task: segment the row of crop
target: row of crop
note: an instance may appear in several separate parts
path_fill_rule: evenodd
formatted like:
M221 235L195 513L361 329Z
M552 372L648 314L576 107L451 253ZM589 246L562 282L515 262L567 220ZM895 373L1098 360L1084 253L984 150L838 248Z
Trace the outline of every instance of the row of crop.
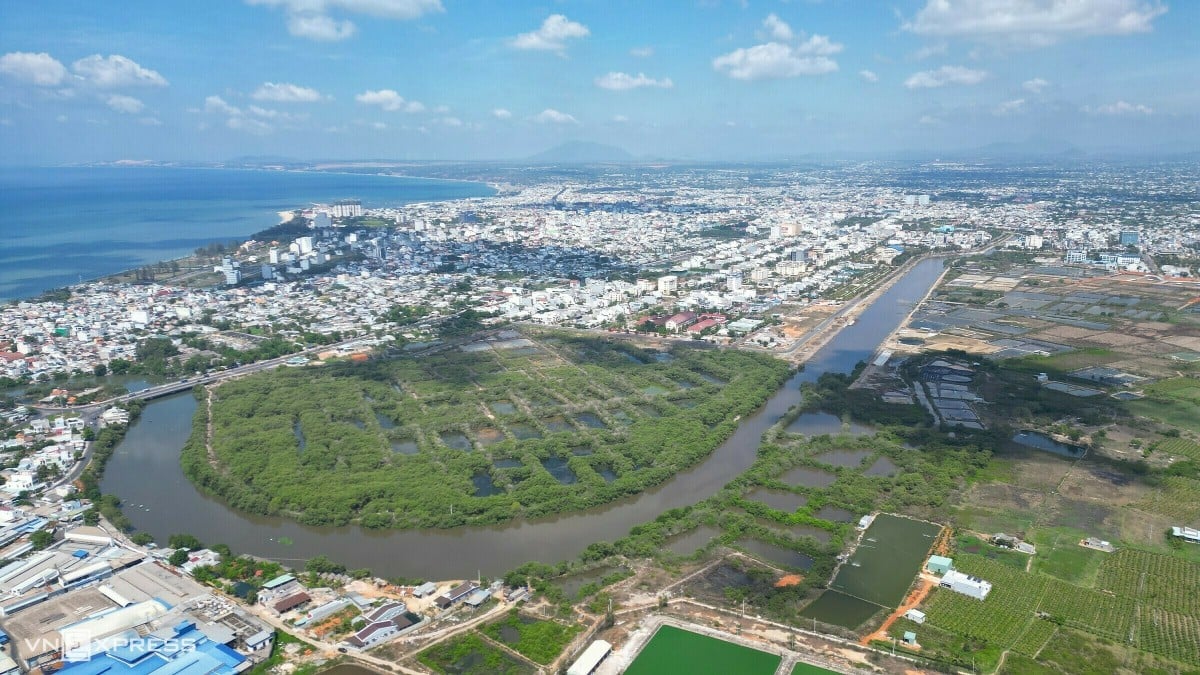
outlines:
M1190 616L1142 605L1139 608L1139 617L1136 644L1141 649L1172 658L1194 666L1200 666L1200 619Z
M1128 599L1094 590L1083 588L1052 578L1048 583L1039 608L1041 613L1053 619L1096 635L1120 642L1128 639L1133 618L1135 607Z
M1025 631L1012 646L1012 650L1018 653L1033 657L1041 650L1057 630L1057 625L1050 621L1039 619L1034 619L1029 624Z
M1110 556L1102 565L1098 573L1097 587L1136 601L1165 609L1190 615L1200 615L1200 565L1175 557L1151 552L1123 549Z
M929 600L926 610L929 622L935 626L960 634L1005 646L1013 644L1034 614L1044 590L1046 578L1028 574L1003 564L976 555L959 555L954 564L960 571L989 581L993 587L986 599L981 601L946 589L937 589Z

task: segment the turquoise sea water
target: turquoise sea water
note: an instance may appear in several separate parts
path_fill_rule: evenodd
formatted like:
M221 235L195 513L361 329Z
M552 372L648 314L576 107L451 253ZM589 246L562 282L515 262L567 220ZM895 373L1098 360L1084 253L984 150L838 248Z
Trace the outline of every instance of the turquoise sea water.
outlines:
M406 203L487 196L494 192L483 184L350 174L212 169L141 168L1 168L0 173L0 301L31 296L47 290L167 259L183 256L208 243L243 238L278 223L278 211L355 197L366 207L400 206Z

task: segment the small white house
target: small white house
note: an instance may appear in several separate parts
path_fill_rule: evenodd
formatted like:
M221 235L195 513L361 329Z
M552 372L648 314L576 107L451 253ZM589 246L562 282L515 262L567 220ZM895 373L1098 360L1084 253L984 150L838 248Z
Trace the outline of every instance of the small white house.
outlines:
M985 599L990 592L992 584L986 581L960 572L956 570L949 570L943 576L939 585L944 588L981 600Z
M914 622L914 623L921 624L925 623L926 617L925 613L916 609L909 609L904 615L905 618Z

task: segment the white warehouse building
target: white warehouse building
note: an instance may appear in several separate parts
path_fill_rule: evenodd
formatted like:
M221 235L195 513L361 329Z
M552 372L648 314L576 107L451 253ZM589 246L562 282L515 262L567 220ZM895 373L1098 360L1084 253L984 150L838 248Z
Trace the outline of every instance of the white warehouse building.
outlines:
M943 576L939 585L944 588L981 600L985 599L992 588L991 583L955 570L949 570Z

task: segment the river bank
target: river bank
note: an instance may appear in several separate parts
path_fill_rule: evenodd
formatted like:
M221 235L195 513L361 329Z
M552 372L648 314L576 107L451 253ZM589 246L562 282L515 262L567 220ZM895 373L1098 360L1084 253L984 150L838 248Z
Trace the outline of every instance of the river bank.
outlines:
M693 504L713 494L753 463L762 434L801 401L800 384L816 380L823 372L850 372L858 361L867 359L907 313L905 305L924 295L941 272L940 259L919 263L868 308L854 325L845 327L754 414L744 417L735 433L702 462L654 488L625 499L584 511L487 527L464 527L444 530L371 531L356 527L307 527L283 518L252 516L234 510L198 491L183 474L178 455L191 429L197 401L188 394L163 399L148 406L117 451L104 479L103 492L119 495L131 507L127 514L136 527L162 539L176 532L188 532L209 543L227 543L236 551L293 564L324 553L353 568L365 567L385 576L463 577L504 572L530 560L556 561L574 558L592 542L620 539L635 525L652 520L666 510Z

